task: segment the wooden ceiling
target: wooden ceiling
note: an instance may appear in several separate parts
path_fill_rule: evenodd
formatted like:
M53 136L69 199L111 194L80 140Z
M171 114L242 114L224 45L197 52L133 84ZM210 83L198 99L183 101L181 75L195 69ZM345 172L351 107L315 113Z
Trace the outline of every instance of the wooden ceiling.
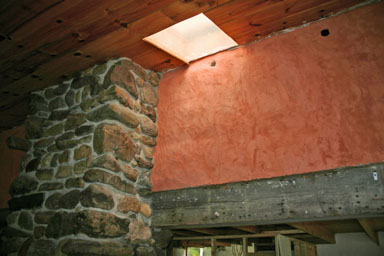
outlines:
M287 28L297 26L307 22L314 21L363 2L363 0L199 0L49 0L0 0L0 115L1 119L0 130L8 129L22 123L28 113L28 93L55 84L72 76L78 72L107 59L125 56L147 68L160 71L182 66L182 62L144 42L142 38L159 31L182 20L203 12L240 45L246 44Z

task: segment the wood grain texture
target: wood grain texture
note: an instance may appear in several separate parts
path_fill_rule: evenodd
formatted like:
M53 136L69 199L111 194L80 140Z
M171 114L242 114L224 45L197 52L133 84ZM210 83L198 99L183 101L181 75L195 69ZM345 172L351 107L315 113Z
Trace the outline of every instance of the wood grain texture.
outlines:
M145 0L141 1L127 0L37 0L9 1L1 0L0 8L0 109L9 104L18 101L32 91L38 90L58 82L61 76L68 76L109 58L126 56L145 67L158 71L170 69L184 65L183 62L142 41L143 37L147 36L185 19L203 12L240 44L246 44L286 28L299 25L306 21L312 21L334 12L345 9L364 1L360 0L329 0L325 1L315 0L302 1L288 0L189 0ZM22 116L26 116L27 113L20 108L16 110ZM81 53L80 57L73 58L75 53ZM6 114L0 110L0 115Z
M276 223L290 223L308 221L347 219L359 217L384 216L384 205L380 195L384 195L383 172L384 163L370 165L353 168L338 169L322 172L278 178L211 186L191 188L153 193L153 215L152 224L157 227L178 228L184 227L235 226L252 224L256 225ZM374 180L372 175L374 171L378 172L380 180Z

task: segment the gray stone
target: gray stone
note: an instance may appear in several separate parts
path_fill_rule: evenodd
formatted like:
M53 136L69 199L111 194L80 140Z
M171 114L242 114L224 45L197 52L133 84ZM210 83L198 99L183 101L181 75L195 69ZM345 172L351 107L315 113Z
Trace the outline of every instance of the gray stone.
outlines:
M89 76L85 76L78 78L74 79L71 85L72 88L75 89L79 89L85 86L89 85L91 86L97 84L98 82L96 78L97 77Z
M152 86L146 83L142 89L140 94L142 102L149 105L154 106L156 106L158 103L158 98L157 93Z
M133 184L128 183L122 180L119 176L111 174L107 172L101 170L95 169L91 169L86 172L83 177L84 181L89 182L95 182L102 183L110 185L119 190L123 192L135 194L136 193L136 189Z
M129 232L131 243L135 244L140 243L144 243L148 241L151 237L152 236L151 231L147 224L146 224L140 219L136 219L130 223L129 228L130 232Z
M112 124L101 124L97 126L94 134L93 143L94 150L97 154L101 154L106 152L110 152L115 154L118 158L128 162L133 158L136 149L135 145L128 134L124 130L121 126Z
M49 238L53 238L57 239L57 238L69 235L77 234L79 230L79 228L77 222L77 213L57 212L51 219L47 227L46 232L46 236Z
M56 210L60 208L59 203L59 201L62 195L62 193L54 193L54 194L48 197L45 203L45 207L52 210Z
M61 163L67 163L69 161L70 157L71 150L70 152L70 150L66 150L61 154L60 155L58 161Z
M140 137L140 141L144 144L150 146L156 146L156 138L151 137L143 135L141 136Z
M130 196L126 196L119 198L117 205L117 211L124 213L128 213L131 211L137 213L140 211L140 202L137 198Z
M64 187L62 183L58 182L53 182L51 183L44 183L39 186L39 191L49 191L61 189Z
M134 66L134 72L141 78L145 81L148 80L148 74L146 70L139 65L135 63Z
M43 136L46 137L52 136L56 136L63 133L64 128L64 124L62 123L60 123L50 127L44 131Z
M51 219L55 214L55 212L53 211L46 211L42 212L36 212L34 216L34 220L36 224L50 224L48 223L52 220Z
M58 180L59 179L70 177L72 175L73 167L71 166L60 166L58 169L58 170L55 176Z
M60 156L59 154L54 154L52 157L50 165L52 167L56 167L57 165L58 160Z
M10 226L16 223L17 220L19 215L19 212L10 212L6 217L6 221L8 226Z
M41 137L43 133L44 119L37 117L32 116L32 117L27 118L25 122L25 135L26 139L37 139Z
M11 136L6 139L6 143L10 149L14 149L23 151L27 152L30 148L31 146L31 142L27 140L15 136Z
M106 72L107 68L107 63L103 63L105 64L102 64L95 66L93 70L92 69L92 74L95 75L100 75Z
M87 85L83 87L82 91L82 95L81 98L82 96L82 101L83 101L90 97L91 89L90 85Z
M65 100L66 104L70 107L74 105L75 103L75 91L73 90L69 90L65 96Z
M48 152L44 149L40 148L36 149L33 151L34 158L35 157L39 158L41 157L47 153Z
M87 112L96 107L100 105L100 104L97 100L96 98L92 98L88 99L84 101L80 104L80 108L85 112Z
M173 236L173 234L170 230L166 229L157 228L153 228L152 233L152 237L155 241L155 245L161 248L167 248L171 241Z
M40 163L40 158L35 158L30 161L28 163L26 167L26 172L31 172L36 171Z
M10 188L9 192L11 196L16 195L27 194L37 189L38 183L33 177L25 175L21 175L16 178L11 185Z
M20 253L20 255L25 256L55 256L56 246L54 242L50 240L33 240L28 247L25 254Z
M69 110L59 110L51 112L50 117L49 115L49 120L56 121L60 121L66 119L70 112Z
M151 71L149 74L149 81L153 86L157 87L159 85L161 77L161 74L156 72Z
M82 160L84 161L77 162L74 166L74 170L73 170L75 174L79 174L84 173L88 166L87 161L88 160Z
M104 186L92 184L81 193L80 201L83 206L86 207L92 207L109 210L113 208L114 206L114 202L112 193L105 187Z
M42 204L44 200L44 194L42 193L36 193L38 194L34 194L23 196L10 198L12 199L8 201L8 205L10 210L14 211L22 209L30 209L34 208L41 207Z
M80 229L81 232L91 237L102 238L108 238L119 237L125 235L129 232L129 227L130 221L126 218L120 218L113 214L104 212L90 210L80 211L77 217L77 223L79 223Z
M40 169L36 171L35 176L36 176L38 180L42 181L47 180L51 180L53 176L53 170L51 169Z
M142 113L147 116L154 122L156 122L157 118L157 114L155 108L154 108L151 106L145 104L141 104L141 113Z
M76 178L71 178L66 180L65 185L66 188L82 188L86 185L85 184L82 178L78 177Z
M137 180L138 173L136 169L133 168L126 164L121 164L110 154L105 154L95 159L91 162L91 167L98 167L107 169L114 172L123 172L126 178L134 182Z
M82 125L84 126L79 126L81 127L76 128L75 133L76 136L80 136L87 135L93 132L94 130L94 125Z
M91 156L92 152L92 148L90 146L86 145L81 145L80 147L75 149L74 154L74 159L77 160Z
M27 238L31 237L31 234L27 232L23 231L22 230L10 227L5 227L2 231L2 236L9 238Z
M45 148L53 144L54 140L54 138L44 138L34 143L34 148L37 149L41 148Z
M31 214L27 213L29 212L21 212L18 221L18 225L22 228L28 230L32 230L33 228L33 222Z
M41 237L45 236L46 227L44 226L38 226L34 228L34 238L37 239L41 238Z
M130 71L125 67L121 65L114 65L108 72L105 78L103 87L108 89L109 85L117 84L125 89L132 95L136 98L138 97L138 94L136 86L134 77Z
M56 145L58 149L64 150L67 149L73 148L80 142L77 140L63 140L61 141L56 141Z
M65 83L64 83L60 85L54 89L54 93L59 96L60 95L62 95L66 93L70 86L69 84Z
M69 256L128 256L133 256L134 254L133 249L129 245L125 245L115 242L100 242L84 240L76 240L70 239L64 244L62 248L62 252Z
M138 166L142 168L151 169L153 167L153 163L152 162L147 160L143 157L139 155L135 155L135 159L137 162Z
M91 134L90 136L86 136L81 138L78 140L78 144L89 143L93 142L92 141L93 136Z
M61 208L68 209L74 209L79 202L80 200L80 191L78 190L73 190L61 196L59 200L59 205Z
M156 255L156 254L153 248L152 247L148 247L140 246L136 248L136 252L138 253L135 253L139 256L152 256Z
M117 86L113 86L101 92L100 92L97 98L98 102L103 103L110 101L117 100L123 105L128 108L133 109L134 107L134 101L125 90Z
M44 93L44 95L47 99L51 99L55 97L56 96L57 96L54 91L55 91L55 88L49 87L51 88L47 88Z
M143 133L150 136L155 137L158 135L158 131L156 123L153 122L150 118L146 116L142 116L140 119L141 127Z
M134 128L138 126L139 122L139 121L135 113L131 110L118 103L111 103L107 105L105 105L87 114L87 119L91 121L97 122L107 120L115 120L120 122L128 126L129 127Z
M73 115L69 115L65 123L65 130L71 130L76 128L80 126L86 122L86 118L85 114L71 114Z
M50 101L50 102L48 106L49 106L49 110L52 111L60 109L66 108L67 106L63 97L57 97Z

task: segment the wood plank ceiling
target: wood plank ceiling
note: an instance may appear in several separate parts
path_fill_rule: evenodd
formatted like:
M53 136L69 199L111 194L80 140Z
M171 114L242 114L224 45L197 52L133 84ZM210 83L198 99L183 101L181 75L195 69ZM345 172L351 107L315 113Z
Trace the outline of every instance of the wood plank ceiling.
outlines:
M159 31L182 20L203 12L237 42L241 45L263 38L273 33L308 22L313 21L358 4L365 1L358 0L195 0L45 0L0 0L0 115L1 119L0 130L8 129L22 123L28 113L28 93L35 91L69 78L78 72L106 59L125 56L147 68L160 71L182 66L182 62L144 42L142 38Z

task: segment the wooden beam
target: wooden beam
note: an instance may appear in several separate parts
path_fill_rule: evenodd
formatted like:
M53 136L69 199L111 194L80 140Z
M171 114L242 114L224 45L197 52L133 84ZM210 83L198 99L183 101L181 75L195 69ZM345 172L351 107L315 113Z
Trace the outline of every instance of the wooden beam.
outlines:
M379 242L378 232L376 231L375 230L374 226L371 221L370 219L364 218L357 219L364 230L365 232L372 241L378 245L380 245Z
M211 254L212 256L216 256L217 255L216 252L217 245L216 240L215 238L211 238Z
M302 222L331 220L352 219L370 217L384 217L384 201L382 196L384 192L383 176L384 178L384 163L378 163L364 166L343 168L326 171L268 179L211 186L199 187L157 192L153 193L153 212L152 225L157 227L178 228L194 228L226 226L238 226ZM378 175L378 179L374 179L374 172Z
M243 231L251 233L256 233L260 232L260 229L256 226L239 226L237 227L233 227L233 228Z
M314 222L303 222L301 223L294 223L290 224L291 226L306 232L310 234L326 241L333 244L336 243L335 238L335 234L329 230L325 228L321 224Z
M206 236L200 236L180 237L174 237L173 240L181 240L179 241L186 240L190 240L219 239L237 239L248 238L269 237L273 237L279 234L286 235L301 234L306 232L299 230L281 230L279 231L268 231L257 234L253 234L233 235L226 235Z

